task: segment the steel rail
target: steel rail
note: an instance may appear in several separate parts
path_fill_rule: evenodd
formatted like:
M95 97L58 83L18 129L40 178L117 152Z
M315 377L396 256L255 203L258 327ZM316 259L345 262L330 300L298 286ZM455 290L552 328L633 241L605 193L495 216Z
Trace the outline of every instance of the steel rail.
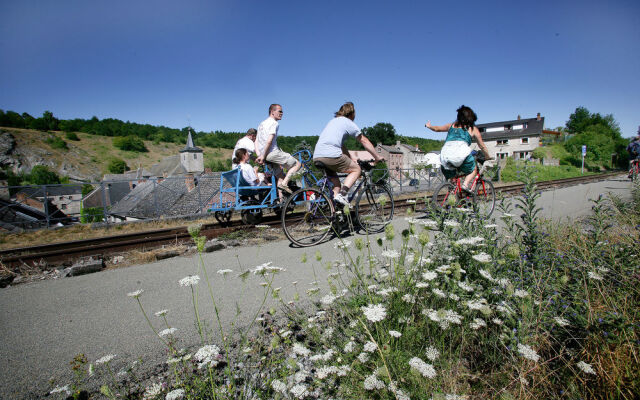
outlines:
M191 241L191 237L186 227L163 229L72 241L0 250L0 262L7 267L16 267L23 264L36 265L43 261L48 264L58 264L72 261L86 256L102 256L134 249L151 249L170 244L183 244ZM621 175L621 171L587 176L546 181L536 183L538 190L545 190L602 180ZM218 224L203 224L201 234L210 239L219 237L224 234L239 230L250 229L252 225L243 225L240 220L232 220L227 226L222 227ZM431 199L430 192L415 192L403 198L394 199L394 206L397 211L411 207L415 209L420 203L419 198ZM495 186L495 191L510 195L517 194L523 190L524 184L519 183L499 186ZM280 225L280 218L276 216L264 217L262 224L274 227ZM415 203L402 200L417 200Z

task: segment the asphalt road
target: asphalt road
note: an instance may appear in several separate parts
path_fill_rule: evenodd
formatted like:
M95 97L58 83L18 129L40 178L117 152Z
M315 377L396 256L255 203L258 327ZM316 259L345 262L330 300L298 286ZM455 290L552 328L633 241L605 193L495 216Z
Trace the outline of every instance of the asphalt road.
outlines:
M60 385L69 384L73 376L68 362L77 354L84 353L91 362L107 354L117 354L112 363L115 372L139 358L145 359L143 368L150 368L166 360L167 356L162 344L150 329L135 299L126 294L143 288L140 300L149 317L158 329L163 329L162 319L152 314L162 309L169 309L167 318L172 327L176 327L181 346L188 347L198 344L190 289L179 285L178 281L187 275L198 274L203 278L198 286L202 318L213 323L214 315L203 274L199 270L199 257L195 256L169 259L153 263L105 271L89 275L24 284L0 290L0 399L41 398L52 388L51 380ZM292 248L286 240L266 243L260 246L231 248L203 255L203 261L209 274L227 336L233 334L233 326L242 330L258 310L265 290L259 285L263 278L252 275L244 282L234 276L267 261L287 271L276 276L273 285L281 288L281 297L287 301L293 299L297 288L291 283L296 281L301 298L314 280L324 284L329 273L322 265L340 257L340 252L333 247L339 241L335 240L309 249ZM610 191L626 198L630 197L630 182L622 177L606 181L543 192L539 205L543 207L542 216L556 220L575 219L589 214L591 204L588 200ZM233 273L225 278L215 272L221 269L233 269ZM403 218L398 218L393 222L399 230L407 224ZM322 263L315 261L316 250L322 254ZM304 252L309 257L306 264L300 263ZM268 298L267 306L275 304L275 300ZM237 308L243 312L236 316Z

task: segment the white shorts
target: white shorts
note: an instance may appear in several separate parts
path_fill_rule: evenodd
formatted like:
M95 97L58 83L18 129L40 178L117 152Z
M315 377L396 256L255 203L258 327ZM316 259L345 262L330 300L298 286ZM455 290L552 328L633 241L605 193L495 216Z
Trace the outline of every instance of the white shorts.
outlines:
M275 149L267 154L265 161L269 163L269 167L273 170L274 175L279 176L282 171L282 167L291 168L296 165L296 159L288 153L283 151L279 149Z

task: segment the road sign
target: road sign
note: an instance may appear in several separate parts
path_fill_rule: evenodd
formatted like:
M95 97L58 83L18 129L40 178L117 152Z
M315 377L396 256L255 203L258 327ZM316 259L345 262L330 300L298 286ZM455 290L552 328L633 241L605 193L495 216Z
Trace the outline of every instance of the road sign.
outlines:
M584 145L582 147L582 155L583 157L586 156L586 151L587 147L588 146Z

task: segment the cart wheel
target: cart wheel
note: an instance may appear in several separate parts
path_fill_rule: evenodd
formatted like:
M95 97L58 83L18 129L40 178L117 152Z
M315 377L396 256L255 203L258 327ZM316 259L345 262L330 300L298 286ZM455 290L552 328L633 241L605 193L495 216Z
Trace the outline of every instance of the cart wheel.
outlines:
M243 210L241 213L241 218L243 223L247 225L254 225L258 224L262 221L263 213L262 215L262 210L258 209L259 210L252 210L255 211L249 210Z

